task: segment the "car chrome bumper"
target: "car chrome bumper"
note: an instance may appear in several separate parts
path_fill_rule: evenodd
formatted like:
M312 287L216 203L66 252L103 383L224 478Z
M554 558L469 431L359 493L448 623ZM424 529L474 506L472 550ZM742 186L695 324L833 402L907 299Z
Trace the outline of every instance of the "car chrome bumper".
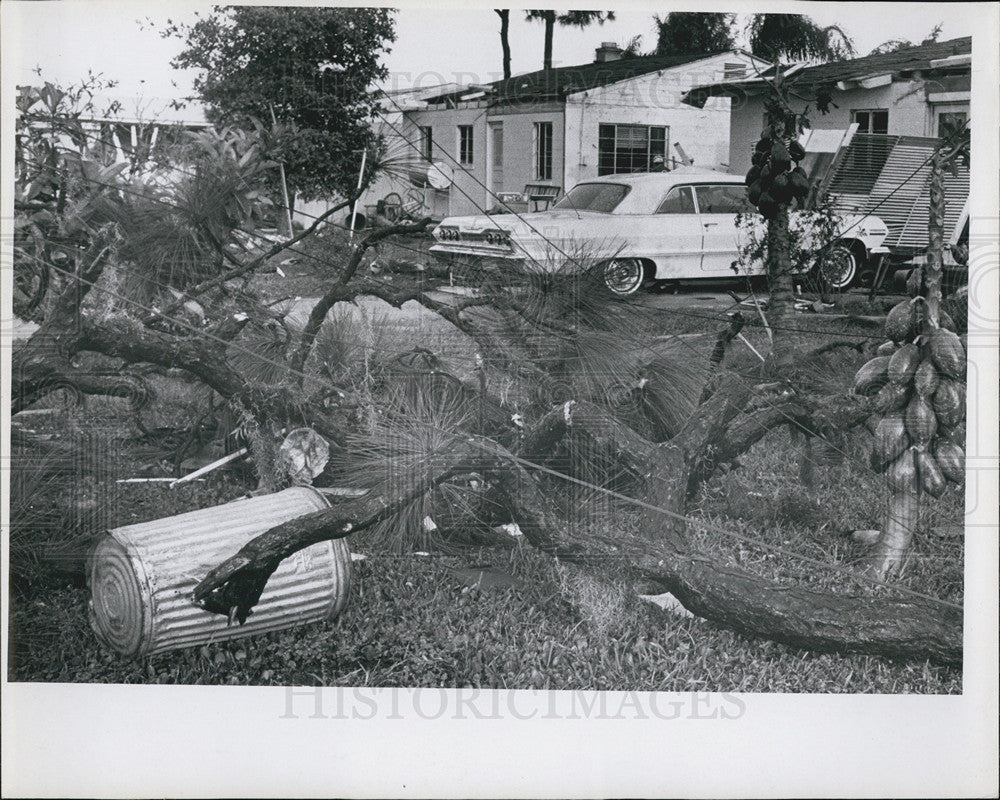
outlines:
M496 258L514 261L524 261L524 256L514 252L509 248L500 246L480 245L468 245L436 244L429 248L430 252L440 256L457 255L466 255Z

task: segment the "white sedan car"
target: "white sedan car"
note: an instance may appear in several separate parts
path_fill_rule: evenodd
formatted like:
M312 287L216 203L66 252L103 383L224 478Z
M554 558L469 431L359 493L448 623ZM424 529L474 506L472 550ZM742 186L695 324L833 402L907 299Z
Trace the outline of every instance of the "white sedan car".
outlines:
M500 214L445 218L433 231L436 242L431 251L444 260L478 257L517 265L525 270L555 272L583 264L600 266L609 290L623 297L636 292L645 281L684 281L733 277L741 245L741 232L737 225L737 213L752 210L747 204L744 177L684 167L670 172L611 175L580 182L548 211L525 214ZM823 272L833 288L849 287L872 256L889 252L882 246L888 232L883 221L873 216L846 216L841 221L835 243L824 260ZM758 263L742 274L763 274L763 264Z

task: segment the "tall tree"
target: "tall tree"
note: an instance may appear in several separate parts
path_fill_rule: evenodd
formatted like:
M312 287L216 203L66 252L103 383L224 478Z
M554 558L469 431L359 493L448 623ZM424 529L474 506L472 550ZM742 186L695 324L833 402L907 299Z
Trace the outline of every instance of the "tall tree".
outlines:
M200 70L194 86L207 108L210 121L250 128L255 120L270 123L273 119L293 134L285 137L280 152L290 186L307 199L336 194L346 196L353 192L358 179L358 152L374 145L370 122L377 104L369 88L388 74L380 58L395 37L393 13L391 9L227 6L218 8L191 26L170 23L163 35L183 38L187 46L172 63L174 67Z
M500 30L500 34L503 62L503 78L508 80L511 76L511 53L509 39L509 27L510 9L494 9L495 13L499 16L501 24Z
M529 21L542 21L545 25L545 36L543 69L552 69L553 34L556 23L566 26L574 26L583 29L595 22L602 25L606 21L613 21L615 17L614 11L570 11L560 14L553 9L527 10L525 18Z
M695 53L704 53L725 51L734 48L733 24L735 15L723 13L669 12L664 19L654 14L654 20L657 27L656 55L677 55Z
M800 14L756 14L752 18L748 27L750 49L753 54L769 61L813 60L826 61L839 60L852 57L855 53L852 41L838 26L821 27L808 17Z

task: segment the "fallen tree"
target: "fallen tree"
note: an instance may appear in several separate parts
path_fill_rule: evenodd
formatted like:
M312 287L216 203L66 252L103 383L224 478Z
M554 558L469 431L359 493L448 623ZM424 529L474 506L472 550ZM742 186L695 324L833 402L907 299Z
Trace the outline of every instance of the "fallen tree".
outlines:
M245 284L272 259L306 242L305 236L255 254L236 255L228 238L237 227L212 226L198 241L229 269L205 280L194 277L157 310L122 294L114 278L137 268L135 243L121 245L129 223L119 214L103 225L87 227L68 264L48 263L55 276L39 330L13 352L12 411L22 410L57 388L142 397L145 390L136 365L184 370L254 422L261 436L273 440L282 428L309 426L333 444L347 469L350 442L363 428L352 389L321 378L316 371L315 343L330 309L366 295L397 307L413 301L450 323L472 343L480 359L476 378L449 376L447 369L382 370L371 410L417 429L437 426L435 446L405 460L400 448L386 447L385 479L371 482L365 495L267 531L210 572L193 596L205 609L242 622L252 609L280 560L317 540L350 535L383 523L454 476L473 473L486 482L535 547L586 566L602 553L624 556L636 574L660 583L693 612L739 631L810 649L869 653L955 664L961 660L961 611L951 604L867 595L829 594L769 580L713 560L696 549L688 533L687 505L696 488L774 429L786 425L813 437L860 423L872 413L870 398L820 396L810 391L806 374L772 358L758 372L738 374L724 368L725 349L739 327L727 323L711 356L670 341L636 348L635 341L655 341L656 316L607 294L593 269L584 266L554 275L537 275L515 287L483 270L477 277L479 296L456 301L433 291L446 274L430 265L420 271L374 275L359 269L364 252L396 234L421 232L427 221L378 232L328 253L323 265L332 271L327 292L314 306L304 328L279 341L274 380L258 380L234 363L233 352L249 348L242 337L277 320ZM638 534L624 540L575 529L555 508L537 477L547 460L569 451L577 438L586 438L589 452L615 472L642 513ZM461 407L454 418L423 417L402 399L414 393L439 406L443 385L454 387L442 394ZM74 363L84 353L98 353L119 366L121 380L100 380ZM797 355L796 365L829 356L828 346ZM509 380L516 402L508 402L489 377ZM255 465L262 476L276 469L262 450ZM190 303L197 303L198 318L183 316ZM366 442L375 443L385 432L368 431Z
M560 518L533 477L508 453L491 441L456 436L455 447L428 466L426 476L395 497L374 489L370 494L286 523L258 536L206 576L194 590L194 601L208 610L242 621L259 598L268 578L283 558L318 541L351 535L384 519L415 496L450 476L471 471L492 475L518 524L532 545L567 560L590 564L599 550L626 556L637 571L668 589L693 613L743 633L766 637L792 646L821 651L850 652L959 664L962 658L962 610L926 600L833 594L772 582L735 567L718 564L690 544L685 515L688 475L708 445L723 438L727 423L738 414L745 401L745 387L732 380L698 411L691 424L669 442L654 445L592 408L578 415L561 407L540 423L550 441L579 426L629 455L630 467L643 473L642 525L638 536L625 540L581 535Z

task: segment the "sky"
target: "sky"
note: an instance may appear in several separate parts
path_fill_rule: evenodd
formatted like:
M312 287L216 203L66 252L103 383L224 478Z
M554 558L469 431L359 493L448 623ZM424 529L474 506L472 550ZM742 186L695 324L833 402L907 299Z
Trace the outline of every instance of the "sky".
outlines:
M208 12L212 4L187 0L152 2L136 0L5 0L2 4L5 62L11 66L9 74L17 83L39 81L32 69L40 67L43 78L62 83L80 80L89 70L119 81L116 96L170 99L190 95L192 74L172 69L169 63L182 46L178 39L163 39L159 34L167 20L194 21L196 11ZM442 2L431 4L399 0L397 20L397 39L385 60L391 74L386 88L435 85L442 82L477 83L495 79L501 69L499 20L489 5L477 2ZM864 54L888 39L923 40L937 23L943 23L941 40L972 34L977 24L974 5L942 4L781 2L731 3L715 10L737 12L739 26L744 27L748 13L764 10L807 14L822 25L838 24L854 41L859 54ZM640 34L644 50L655 48L654 13L663 16L671 10L706 10L692 4L615 3L616 21L586 29L556 28L553 59L557 66L591 62L601 41L614 41L622 46ZM511 11L512 68L515 74L542 68L543 24L525 22L522 11Z

